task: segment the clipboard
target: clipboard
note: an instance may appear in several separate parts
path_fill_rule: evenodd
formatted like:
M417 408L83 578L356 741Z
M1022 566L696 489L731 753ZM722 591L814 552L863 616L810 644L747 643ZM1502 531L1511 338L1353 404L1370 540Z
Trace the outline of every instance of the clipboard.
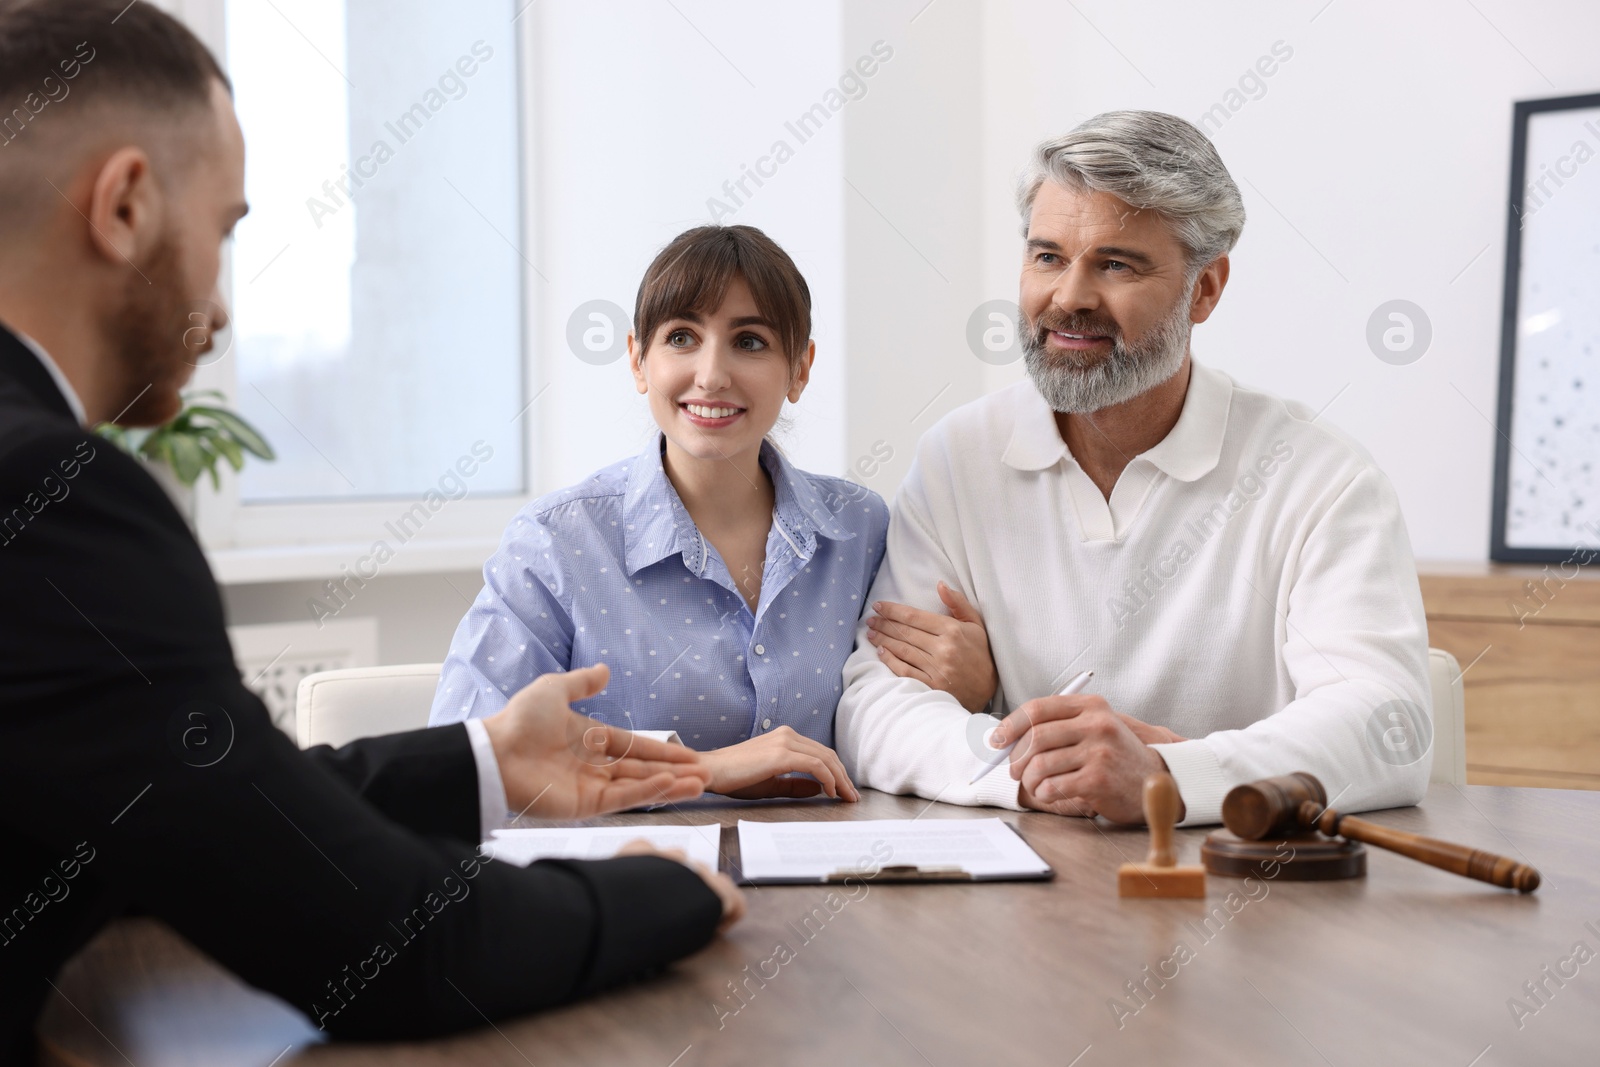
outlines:
M964 884L1007 881L1050 881L1057 873L1031 846L1015 827L997 818L985 820L881 820L873 822L805 823L796 822L748 823L742 820L738 828L730 828L738 847L724 850L728 875L738 884L749 886L780 885L819 885L859 883L947 883ZM832 831L844 835L866 827L869 838L881 827L882 841L892 845L903 832L898 824L914 824L924 833L969 829L985 831L990 842L1002 846L1011 862L1000 867L987 858L975 865L959 862L883 862L879 864L833 866L829 871L748 874L746 870L743 828L750 825L757 836L778 828L805 828L822 836Z

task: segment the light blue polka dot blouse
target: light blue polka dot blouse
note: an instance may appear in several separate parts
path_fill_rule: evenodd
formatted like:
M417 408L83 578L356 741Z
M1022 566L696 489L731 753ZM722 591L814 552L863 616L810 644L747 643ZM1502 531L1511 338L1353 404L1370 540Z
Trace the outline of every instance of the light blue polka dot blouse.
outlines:
M752 615L716 549L700 534L663 469L661 436L639 456L603 469L579 485L544 496L519 511L484 570L485 585L456 630L434 700L430 724L439 725L492 714L515 692L542 674L605 661L612 668L608 688L576 709L605 723L636 729L675 730L686 744L701 751L735 744L785 725L831 747L842 672L867 595L884 554L889 511L878 495L848 480L800 472L768 442L759 457L775 486L775 502L757 611Z

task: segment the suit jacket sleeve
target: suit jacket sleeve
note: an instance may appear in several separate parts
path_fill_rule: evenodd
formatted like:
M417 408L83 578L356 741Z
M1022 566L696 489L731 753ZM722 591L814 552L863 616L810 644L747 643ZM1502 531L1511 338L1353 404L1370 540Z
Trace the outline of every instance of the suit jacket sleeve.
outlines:
M305 757L345 782L384 815L419 834L444 836L476 846L482 831L475 759L464 726L419 730L356 740L337 749L324 745L304 750Z
M475 778L463 730L394 738L311 755L298 751L239 680L225 636L221 605L201 552L167 498L136 463L107 444L91 440L94 456L0 548L0 584L11 602L0 628L0 824L7 836L32 841L35 853L70 857L83 841L95 850L94 875L118 899L162 919L244 979L289 1001L335 1035L376 1038L431 1035L554 1004L659 967L702 946L715 932L721 904L696 874L653 856L594 863L539 863L523 869L484 860L461 839L474 837ZM85 446L82 432L65 427L0 453L0 507L30 492L59 459ZM34 981L40 990L53 968L47 960Z

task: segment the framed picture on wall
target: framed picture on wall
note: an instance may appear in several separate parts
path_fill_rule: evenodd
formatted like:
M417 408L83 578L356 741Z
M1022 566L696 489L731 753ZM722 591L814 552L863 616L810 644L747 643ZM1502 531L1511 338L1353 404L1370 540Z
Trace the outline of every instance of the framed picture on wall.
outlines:
M1600 556L1600 93L1516 103L1514 112L1502 330L1491 559L1503 561L1587 563Z

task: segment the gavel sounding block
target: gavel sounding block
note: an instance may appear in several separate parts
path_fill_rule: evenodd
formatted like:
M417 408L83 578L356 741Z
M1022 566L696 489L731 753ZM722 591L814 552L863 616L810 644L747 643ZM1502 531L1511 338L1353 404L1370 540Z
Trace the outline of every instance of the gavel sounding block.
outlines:
M1206 890L1205 869L1199 866L1176 866L1172 842L1179 800L1175 782L1169 774L1156 774L1146 779L1143 794L1144 813L1151 833L1151 847L1145 862L1121 864L1118 871L1118 892L1121 897L1144 898L1204 898Z
M1205 870L1214 875L1241 878L1251 877L1289 881L1316 881L1360 878L1366 876L1366 849L1358 842L1309 833L1259 840L1245 840L1226 830L1218 830L1208 835L1200 849Z

